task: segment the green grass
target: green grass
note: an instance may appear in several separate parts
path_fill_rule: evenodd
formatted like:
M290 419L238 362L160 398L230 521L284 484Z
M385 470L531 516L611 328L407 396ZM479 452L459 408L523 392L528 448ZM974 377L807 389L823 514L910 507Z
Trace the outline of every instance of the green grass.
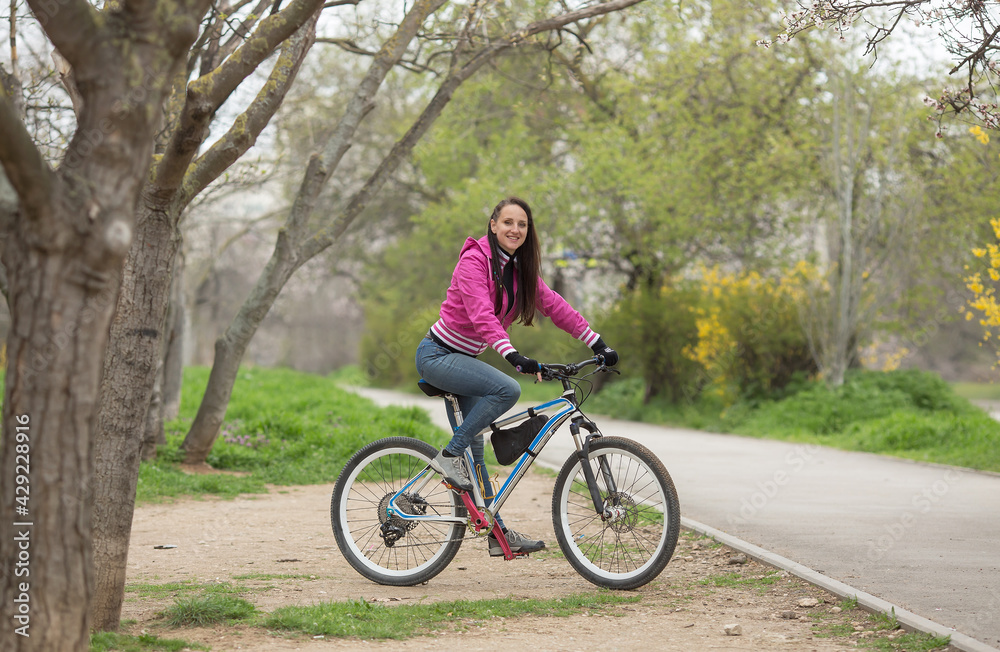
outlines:
M256 612L254 605L245 599L229 594L214 594L210 593L205 595L181 598L163 612L167 624L173 627L195 627L219 624L227 624L250 619Z
M685 529L681 528L678 544L680 545L686 542L689 546L695 543L702 549L715 550L721 548L723 545L715 539L692 530Z
M954 391L958 396L971 400L995 400L1000 401L1000 383L992 383L956 382L951 384Z
M298 579L313 580L317 579L315 575L305 574L276 573L251 573L247 574L236 575L232 576L234 580L250 580L261 581Z
M881 638L875 638L867 641L863 640L859 642L859 646L867 649L900 652L930 652L946 648L950 642L950 637L936 637L921 633L912 632L900 634L893 639Z
M209 368L193 367L185 370L180 417L167 425L167 445L161 448L155 461L141 463L136 502L145 503L183 495L231 497L241 494L266 492L268 485L299 485L332 482L349 457L370 441L389 436L409 436L440 445L446 443L448 435L432 424L426 412L416 408L377 407L370 401L340 388L335 380L285 369L244 368L240 370L222 428L207 461L213 468L233 473L215 474L186 474L179 467L181 444L204 392L209 372Z
M267 629L297 632L311 636L350 637L365 639L404 639L432 634L443 629L457 629L482 624L496 618L508 618L525 615L546 616L565 616L598 610L608 616L607 606L639 602L639 596L625 596L608 593L599 593L592 595L577 595L548 600L510 598L472 601L459 601L389 607L359 600L323 603L310 606L284 607L261 619L259 624Z
M852 623L860 623L864 631L868 631L880 635L856 639L858 648L899 652L930 652L943 649L949 645L950 637L937 637L921 632L902 632L893 611L887 614L865 612L859 608L856 598L842 601L839 605L843 612L854 612L850 622L844 622L842 618L837 618L837 622L824 622L835 617L828 611L814 611L813 616L817 621L814 625L814 635L818 638L847 638L857 633ZM888 631L893 633L892 639L885 635Z
M617 417L741 435L823 445L848 450L863 451L929 462L1000 472L1000 424L934 374L912 370L885 373L860 371L849 374L843 386L831 389L821 382L804 383L778 400L745 402L725 407L707 395L683 404L642 403L642 381L631 379L610 385L586 405L588 411L613 415Z
M176 639L164 639L148 633L137 635L131 635L114 632L100 632L92 634L89 650L93 652L107 652L111 651L122 652L179 652L183 650L209 650L209 647Z
M231 584L227 582L220 582L198 583L191 581L171 582L161 584L145 583L131 583L126 585L125 592L140 597L160 598L168 595L179 596L184 596L196 593L211 595L237 595L246 592L246 587Z
M723 588L742 588L753 589L762 594L765 593L781 580L781 578L777 571L772 571L760 577L745 576L735 572L716 575L712 575L700 582L701 585L718 587Z

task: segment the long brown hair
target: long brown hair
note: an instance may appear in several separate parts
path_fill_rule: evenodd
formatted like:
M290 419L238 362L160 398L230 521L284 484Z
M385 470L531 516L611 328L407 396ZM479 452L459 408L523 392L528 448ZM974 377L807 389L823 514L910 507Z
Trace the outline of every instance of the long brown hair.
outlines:
M501 210L506 206L513 204L523 209L527 217L528 226L525 240L515 253L519 264L515 267L518 289L515 296L515 320L527 326L531 326L535 314L537 289L540 270L540 249L534 226L531 208L526 201L517 197L508 197L497 204L490 218L490 222L497 221ZM487 223L487 235L491 252L491 269L496 287L495 310L498 315L502 309L503 293L501 274L501 249L497 237Z

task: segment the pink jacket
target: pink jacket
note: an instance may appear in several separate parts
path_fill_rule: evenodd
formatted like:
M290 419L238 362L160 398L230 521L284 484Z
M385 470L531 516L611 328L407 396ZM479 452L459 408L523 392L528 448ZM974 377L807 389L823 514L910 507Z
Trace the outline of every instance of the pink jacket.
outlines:
M505 293L500 319L495 315L494 304L497 280L491 277L490 250L487 236L478 239L468 238L463 247L437 321L431 328L434 335L449 346L461 352L476 356L491 346L503 357L515 350L506 331L516 317L509 309ZM586 320L557 293L550 289L539 277L535 308L561 329L591 347L600 336L591 329ZM517 290L517 281L515 275L515 295Z

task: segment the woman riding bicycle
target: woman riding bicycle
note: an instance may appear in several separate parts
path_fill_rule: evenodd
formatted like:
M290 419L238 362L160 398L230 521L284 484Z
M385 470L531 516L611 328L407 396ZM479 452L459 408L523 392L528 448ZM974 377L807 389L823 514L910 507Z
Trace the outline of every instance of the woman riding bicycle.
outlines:
M423 379L438 388L457 396L465 420L456 429L454 415L448 410L454 434L451 440L430 463L452 486L471 492L473 472L478 479L487 507L494 496L484 462L484 438L480 432L517 403L521 388L514 379L475 357L491 346L520 373L540 375L540 363L519 353L511 343L506 330L515 320L530 327L536 310L552 320L555 325L586 344L610 366L617 364L618 356L589 326L588 322L559 295L545 284L540 275L540 250L530 207L523 199L511 197L501 201L493 210L485 236L478 239L468 238L463 247L437 321L432 326L416 350L416 366ZM497 516L512 551L528 553L542 549L546 544L508 529ZM499 542L491 534L489 538L490 556L504 555ZM462 451L471 446L475 470L467 469Z

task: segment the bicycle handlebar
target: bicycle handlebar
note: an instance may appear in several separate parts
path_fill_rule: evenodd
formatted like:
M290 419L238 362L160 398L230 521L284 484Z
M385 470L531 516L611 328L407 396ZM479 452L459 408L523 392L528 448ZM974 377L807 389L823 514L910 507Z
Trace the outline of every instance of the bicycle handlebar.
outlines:
M604 357L599 355L577 363L567 364L540 364L541 372L543 380L554 380L575 375L588 366L595 365L600 365L602 369L609 370L604 363Z

